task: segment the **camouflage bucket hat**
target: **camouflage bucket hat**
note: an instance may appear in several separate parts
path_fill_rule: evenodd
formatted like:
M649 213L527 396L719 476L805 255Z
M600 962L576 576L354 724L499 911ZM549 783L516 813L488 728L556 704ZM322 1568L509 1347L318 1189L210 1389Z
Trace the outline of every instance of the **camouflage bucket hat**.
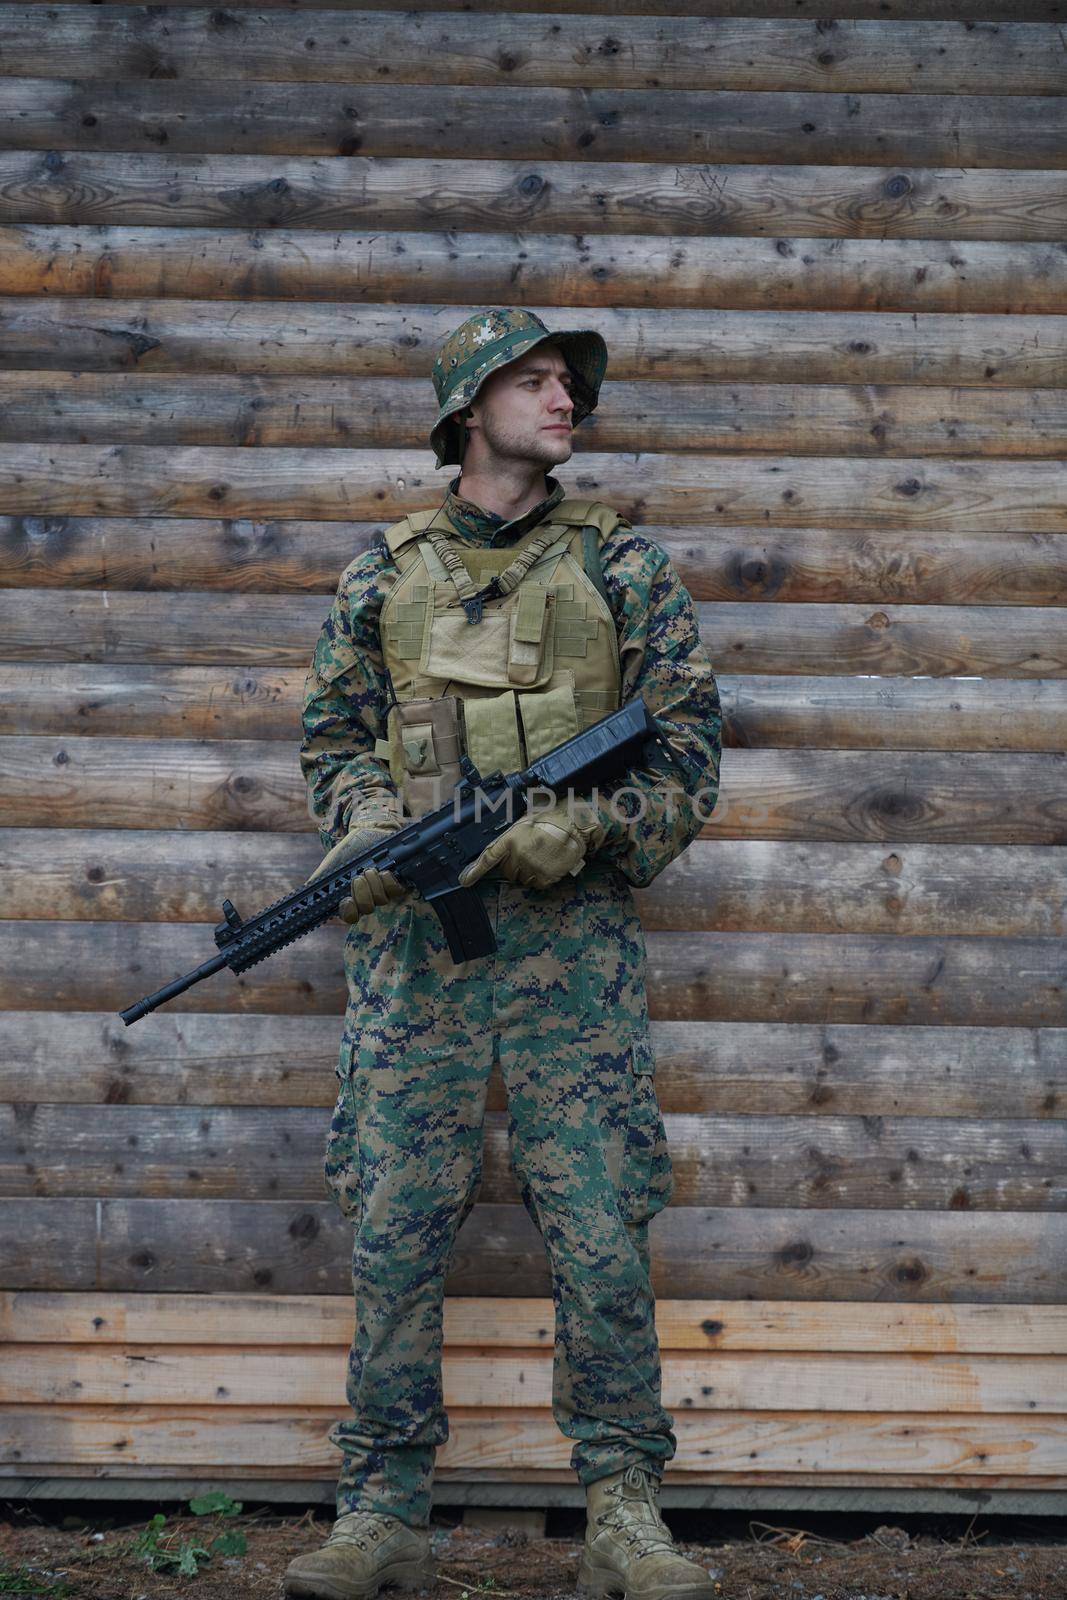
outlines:
M440 411L429 438L439 466L462 463L465 440L463 426L455 417L473 401L486 377L545 340L558 345L574 380L573 422L575 426L595 409L607 364L607 345L599 333L592 330L568 330L552 334L535 314L520 308L489 309L474 314L446 337L433 364L432 377Z

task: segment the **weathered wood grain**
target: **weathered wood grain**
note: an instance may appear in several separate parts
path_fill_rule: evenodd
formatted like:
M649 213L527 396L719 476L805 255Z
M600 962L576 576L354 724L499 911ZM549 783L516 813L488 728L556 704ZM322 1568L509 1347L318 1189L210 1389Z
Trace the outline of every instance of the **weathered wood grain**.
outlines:
M422 299L443 305L506 301L520 283L526 300L549 306L589 306L610 317L617 305L690 313L702 310L855 311L949 313L968 326L961 313L997 315L1008 333L1007 305L1013 318L1063 313L1067 261L1055 242L818 239L758 237L524 234L518 255L512 233L450 229L439 232L301 229L300 233L230 229L25 224L0 226L0 294L139 298L149 307L157 299L337 301L339 313L356 301L368 316L385 316L413 293L412 274ZM866 360L884 361L884 348L867 347ZM621 359L617 340L612 343L612 378ZM934 361L952 361L950 347L936 349ZM740 345L725 352L727 362L744 358ZM926 355L914 381L926 381ZM634 312L618 311L623 328ZM633 362L644 351L622 351ZM748 120L759 109L747 101ZM847 361L847 345L834 353Z
M657 455L619 456L589 451L572 474L578 490L591 498L605 498L634 522L647 522L650 510L667 521L700 525L709 514L740 525L836 526L984 531L1009 525L1021 532L1067 532L1067 508L1062 501L1063 462L902 458L882 461L831 457ZM427 507L447 486L429 470L428 452L277 448L35 445L0 445L0 503L9 515L103 514L124 516L226 514L233 517L315 516L340 521L373 516L388 502L391 517Z
M1067 1428L1062 1417L930 1416L920 1412L866 1413L741 1412L683 1413L677 1418L678 1449L670 1467L675 1474L707 1473L710 1456L716 1471L761 1471L767 1479L781 1470L860 1472L877 1484L880 1471L905 1470L913 1474L966 1473L982 1483L1004 1472L1023 1473L1036 1484L1063 1474L1067 1453ZM147 1463L179 1468L257 1468L264 1459L304 1475L337 1467L339 1453L325 1438L342 1402L310 1411L293 1406L218 1407L21 1405L4 1412L2 1460L21 1471L43 1460L103 1466L121 1459L123 1473ZM472 1467L491 1472L501 1467L566 1468L571 1447L548 1414L529 1407L509 1409L498 1415L458 1405L450 1415L450 1434L437 1459L452 1470Z
M714 351L717 382L884 383L1053 388L1067 381L1062 315L959 314L883 310L875 267L868 268L861 310L765 309L767 296L745 311L677 307L597 308L586 319L608 342L611 382L669 377L672 382L707 381L709 349ZM252 299L222 304L213 299L110 299L106 262L96 271L101 297L14 294L4 302L0 322L0 369L287 374L299 379L347 376L426 379L440 343L476 307L465 298L445 305L412 303L410 286L397 305L354 303L294 303L280 325L276 306ZM798 274L809 240L765 240ZM664 253L683 246L636 238L653 270L668 271ZM528 306L550 329L561 324L559 304ZM967 271L969 245L952 243L941 247ZM854 244L879 261L885 242ZM333 236L344 250L350 216ZM1020 526L1009 516L987 531ZM266 221L251 238L275 236ZM1058 273L1042 256L1037 265L1041 273ZM303 231L292 236L293 251L302 249ZM407 462L404 476L429 465ZM41 232L62 237L64 229L50 226ZM364 515L377 516L383 508L373 503Z
M654 1308L658 1340L664 1352L883 1352L895 1354L1064 1356L1067 1352L1067 1306L892 1304L881 1302L833 1302L659 1300ZM249 1345L277 1351L350 1345L353 1326L352 1296L191 1294L0 1291L0 1336L7 1342L44 1347L55 1344L90 1346ZM549 1352L554 1344L552 1301L519 1297L498 1300L447 1296L443 1308L445 1348L514 1349Z
M903 936L735 933L651 933L648 938L649 1003L656 1019L1002 1027L1059 1027L1063 1019L1063 941L1052 939L912 938ZM206 924L58 923L45 925L0 921L0 1008L15 1010L120 1010L214 955L215 946ZM226 969L168 1004L173 1011L246 1012L339 1016L347 1000L341 968L343 925L333 921L237 978Z
M436 82L430 98L423 85L367 79L354 96L349 83L210 80L186 77L96 81L80 68L73 79L52 74L47 53L30 76L0 78L0 138L11 148L46 150L166 149L175 153L308 155L419 159L431 149L440 158L470 159L470 127L491 128L496 159L707 161L798 163L798 129L805 163L932 166L1060 168L1067 164L1067 122L1059 95L953 94L951 122L942 94L826 93L801 88L753 94L746 89L672 88L559 87L543 78L539 87ZM363 70L377 71L369 57Z
M665 550L695 601L733 601L1045 605L1067 603L1067 542L1059 535L1004 531L912 531L904 529L782 529L769 533L729 527L676 528L658 525L637 530ZM316 592L331 595L344 568L379 536L388 524L237 519L49 517L0 516L0 578L7 587L128 590L221 590L240 593Z
M757 91L807 90L912 94L918 80L926 94L1056 95L1067 87L1059 35L1053 26L1003 24L995 31L935 22L839 20L829 30L808 19L629 17L605 33L604 25L577 13L552 22L521 14L476 15L318 9L304 16L236 9L222 23L217 12L191 6L156 10L67 4L53 6L46 51L42 49L36 8L10 5L0 27L5 72L12 75L222 81L335 82L353 86L379 83L378 63L389 62L390 79L399 83L616 88L706 89Z
M694 163L667 166L650 162L396 159L360 156L172 155L117 152L59 152L0 152L0 223L324 228L366 226L370 219L386 230L412 230L443 218L460 229L663 235L751 234L823 237L1046 241L1063 227L1062 183L1055 171L1017 168L916 167L906 171L875 166ZM51 73L63 70L60 60L50 60Z
M1067 397L1058 389L1013 390L895 386L746 385L616 382L602 393L602 406L573 436L578 464L588 450L623 451L639 436L644 450L660 452L771 451L782 453L869 456L1041 458L1067 456ZM438 411L428 384L415 379L287 378L279 376L28 372L0 372L0 438L4 443L109 444L116 442L151 445L395 449L419 449L428 437Z
M880 845L700 839L634 897L646 931L759 931L928 935L1065 936L1067 928L1067 853L1041 846L908 845L888 851ZM322 858L318 839L266 834L187 832L179 839L161 830L21 828L0 829L0 902L8 919L159 922L209 922L218 919L221 900L236 884L250 906L267 905L305 881Z
M287 742L293 750L301 739L301 709L306 671L295 666L242 668L39 662L0 665L0 734L59 735L201 739L229 738ZM1035 725L1027 707L1041 699L1041 682L1014 686L1010 680L995 685L1002 697L991 716L994 725L1010 725L1012 708L1024 725ZM948 713L951 724L964 720L953 713ZM985 726L986 711L975 707ZM1018 700L1020 687L1028 702ZM1055 714L1048 719L1055 730ZM918 721L924 708L916 707Z
M655 1020L652 1025L658 1101L666 1113L899 1116L1052 1118L1067 1105L1067 1028L947 1026ZM168 1009L155 1012L128 1031L113 1012L0 1011L0 1098L49 1104L333 1106L342 1019L336 1016L174 1012ZM487 1081L488 1110L504 1111L507 1095L498 1064Z
M1058 1121L823 1116L819 1117L709 1116L666 1114L674 1180L673 1206L1000 1212L1067 1211L1067 1131ZM324 1109L162 1107L114 1104L90 1120L82 1107L22 1102L0 1107L0 1194L6 1196L315 1201L323 1196L323 1155L330 1123ZM509 1164L506 1112L491 1112L486 1118L481 1200L491 1204L519 1204L520 1194ZM439 1157L427 1153L427 1184Z
M1067 746L1067 680L953 679L746 676L716 672L724 715L723 742L726 748L1017 750L1060 752ZM41 663L0 665L0 734L178 738L228 738L299 742L305 671L296 667L241 668Z
M1016 752L1010 762L986 752L770 750L731 749L724 753L718 795L697 798L705 837L852 843L935 843L1058 845L1067 837L1067 806L1063 782L1065 754ZM100 827L312 833L297 751L287 742L30 737L0 739L0 826Z
M990 678L856 678L779 675L745 677L716 672L724 714L724 746L751 748L855 749L1030 750L1062 751L1067 745L1067 685L1061 679L1018 680Z
M788 1353L751 1353L707 1356L665 1355L662 1364L662 1403L677 1416L727 1411L807 1413L896 1413L976 1416L1061 1417L1067 1407L1067 1357ZM263 1397L284 1396L285 1406L319 1409L344 1405L347 1346L326 1349L265 1349L256 1346L194 1348L111 1345L94 1348L79 1343L21 1346L10 1352L4 1398L8 1405L59 1406L257 1407L273 1410ZM535 1351L446 1350L442 1362L444 1405L500 1413L522 1408L551 1411L553 1358L551 1349Z
M995 1213L787 1210L732 1208L710 1211L668 1206L651 1226L653 1284L657 1297L791 1300L1061 1304L1067 1297L1067 1216L1061 1213ZM351 1227L330 1202L63 1199L10 1199L0 1211L5 1287L12 1289L142 1291L166 1282L169 1292L349 1293ZM468 1296L551 1295L551 1281L544 1245L522 1205L476 1205L459 1235L445 1291Z

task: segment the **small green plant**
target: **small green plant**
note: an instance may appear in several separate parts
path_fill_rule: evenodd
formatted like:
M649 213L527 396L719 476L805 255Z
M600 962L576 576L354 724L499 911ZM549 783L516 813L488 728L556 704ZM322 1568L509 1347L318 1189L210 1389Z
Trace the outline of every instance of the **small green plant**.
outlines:
M238 1516L243 1507L243 1502L235 1501L222 1491L211 1491L203 1495L192 1498L189 1502L190 1510L197 1516L213 1514L228 1517Z
M207 1544L195 1538L183 1538L177 1531L165 1532L167 1519L163 1513L156 1513L133 1542L132 1551L155 1571L171 1570L182 1576L195 1576L202 1565L210 1561L213 1556L243 1556L247 1550L246 1536L238 1527L222 1528ZM220 1518L236 1517L242 1509L242 1502L235 1501L223 1493L213 1491L189 1501L190 1510L197 1516Z

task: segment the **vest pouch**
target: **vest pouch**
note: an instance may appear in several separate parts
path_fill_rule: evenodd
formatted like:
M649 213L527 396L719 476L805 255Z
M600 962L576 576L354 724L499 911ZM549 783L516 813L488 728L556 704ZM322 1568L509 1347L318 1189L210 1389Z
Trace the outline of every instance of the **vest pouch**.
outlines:
M539 693L518 694L517 699L522 722L528 760L533 762L580 731L572 676L571 680Z
M540 672L549 620L552 608L548 589L539 584L524 584L519 587L515 604L510 613L509 645L507 666L509 683L527 688L540 681Z
M518 627L519 604L501 610L487 606L479 623L469 624L461 605L442 606L436 596L434 605L428 605L419 662L419 675L431 679L503 689L513 685L528 688L547 683L552 674L553 653L551 621L552 603L549 596L541 617L537 642L531 636L536 625L528 605L524 625ZM517 677L511 677L513 654ZM517 601L524 599L520 590Z
M419 817L449 802L459 781L461 746L458 697L444 696L431 699L417 699L398 703L392 709L391 748L395 754L396 768L394 778L400 786L405 804L412 816Z

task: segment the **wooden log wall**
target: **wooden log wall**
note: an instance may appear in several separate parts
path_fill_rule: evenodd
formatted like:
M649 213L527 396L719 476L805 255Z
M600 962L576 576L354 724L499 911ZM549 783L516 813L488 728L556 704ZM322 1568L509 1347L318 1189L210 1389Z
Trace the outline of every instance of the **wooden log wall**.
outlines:
M324 1195L321 1164L343 1001L339 935L328 928L239 979L221 975L126 1032L115 1010L208 955L222 893L254 906L302 880L318 856L296 760L302 676L340 569L389 521L444 494L425 440L435 412L429 370L442 335L480 305L525 304L552 326L599 327L612 357L599 411L578 432L565 486L612 502L667 549L692 593L727 711L721 800L700 841L642 894L659 1085L676 1171L676 1197L652 1229L666 1397L680 1436L668 1483L1067 1489L1067 1020L1064 1013L1067 673L1065 56L1055 0L850 0L693 0L473 0L467 5L228 3L0 5L0 1173L5 1371L0 1472L20 1477L332 1479L350 1321L347 1226ZM502 1082L490 1084L484 1185L448 1280L442 1480L569 1481L568 1447L550 1420L552 1313L546 1260L508 1169Z

